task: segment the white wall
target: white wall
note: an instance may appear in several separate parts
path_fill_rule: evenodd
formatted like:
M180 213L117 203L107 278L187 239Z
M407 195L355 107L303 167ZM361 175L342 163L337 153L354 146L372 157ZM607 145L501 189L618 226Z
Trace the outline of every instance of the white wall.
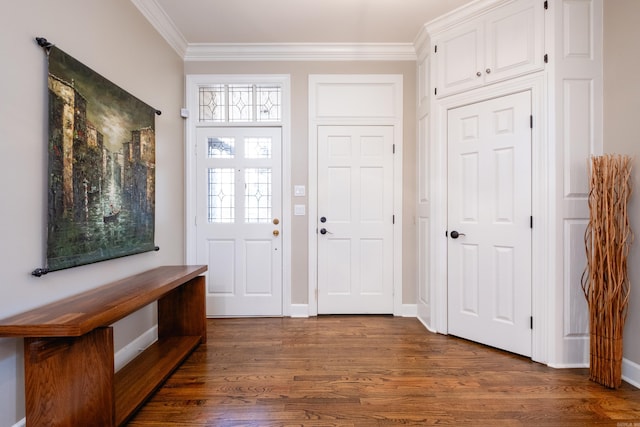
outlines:
M4 1L0 7L0 55L2 62L0 79L0 318L8 316L159 265L183 263L184 251L183 210L183 125L178 109L183 103L183 63L129 1L44 0ZM142 100L164 113L156 119L156 243L160 248L160 252L152 252L51 273L41 278L31 277L30 271L43 266L46 228L47 115L46 56L33 40L37 36L45 37L63 50ZM24 386L21 339L0 339L0 426L11 426L24 417ZM117 350L154 325L153 307L149 307L118 323L115 330Z

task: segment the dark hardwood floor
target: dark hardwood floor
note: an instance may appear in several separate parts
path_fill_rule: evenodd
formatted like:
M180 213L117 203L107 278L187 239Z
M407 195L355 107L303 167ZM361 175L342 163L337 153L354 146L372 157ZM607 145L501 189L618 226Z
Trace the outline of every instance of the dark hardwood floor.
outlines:
M327 426L423 426L427 425L504 426L591 426L640 427L640 390L626 383L615 392L589 380L587 369L552 369L525 358L457 338L429 333L416 319L385 316L323 316L309 319L274 318L208 319L208 342L197 349L127 425L132 426Z

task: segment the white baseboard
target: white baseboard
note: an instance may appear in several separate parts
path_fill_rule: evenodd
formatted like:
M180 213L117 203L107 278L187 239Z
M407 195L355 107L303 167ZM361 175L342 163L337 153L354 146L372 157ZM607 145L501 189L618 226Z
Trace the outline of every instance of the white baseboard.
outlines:
M622 379L626 382L632 385L637 388L640 388L640 365L627 359L623 358L622 363Z
M13 427L26 427L26 418L24 418L22 419L12 426Z
M114 358L115 373L132 360L157 340L158 335L157 326L154 326L115 353Z
M417 317L417 304L403 304L401 308L402 312L400 314L401 317Z
M290 309L290 317L295 318L305 318L309 317L308 304L291 304Z
M584 364L585 363L547 363L546 365L549 367L556 369L566 369L585 368L589 368L589 364L588 363Z
M437 331L433 329L428 325L427 324L423 319L418 316L416 316L417 318L420 322L429 332L434 333L438 333Z

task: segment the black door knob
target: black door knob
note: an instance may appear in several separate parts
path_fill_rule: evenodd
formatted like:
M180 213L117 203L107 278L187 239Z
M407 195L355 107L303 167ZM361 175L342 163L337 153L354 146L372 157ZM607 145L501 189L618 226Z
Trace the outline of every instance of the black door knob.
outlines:
M465 234L464 233L460 233L454 230L450 232L450 234L451 238L456 239L460 236L465 236Z
M324 228L321 228L320 231L321 234L325 235L327 232L328 231Z
M324 216L320 218L320 222L323 223L325 223L327 221L326 216L325 218Z

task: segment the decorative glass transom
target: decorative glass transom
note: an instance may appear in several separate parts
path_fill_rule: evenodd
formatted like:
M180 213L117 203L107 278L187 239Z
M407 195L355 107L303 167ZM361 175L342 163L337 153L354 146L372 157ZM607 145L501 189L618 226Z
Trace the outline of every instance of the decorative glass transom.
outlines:
M206 122L228 123L235 122L278 122L282 120L282 105L281 100L282 90L281 86L273 84L217 84L199 87L199 122Z

